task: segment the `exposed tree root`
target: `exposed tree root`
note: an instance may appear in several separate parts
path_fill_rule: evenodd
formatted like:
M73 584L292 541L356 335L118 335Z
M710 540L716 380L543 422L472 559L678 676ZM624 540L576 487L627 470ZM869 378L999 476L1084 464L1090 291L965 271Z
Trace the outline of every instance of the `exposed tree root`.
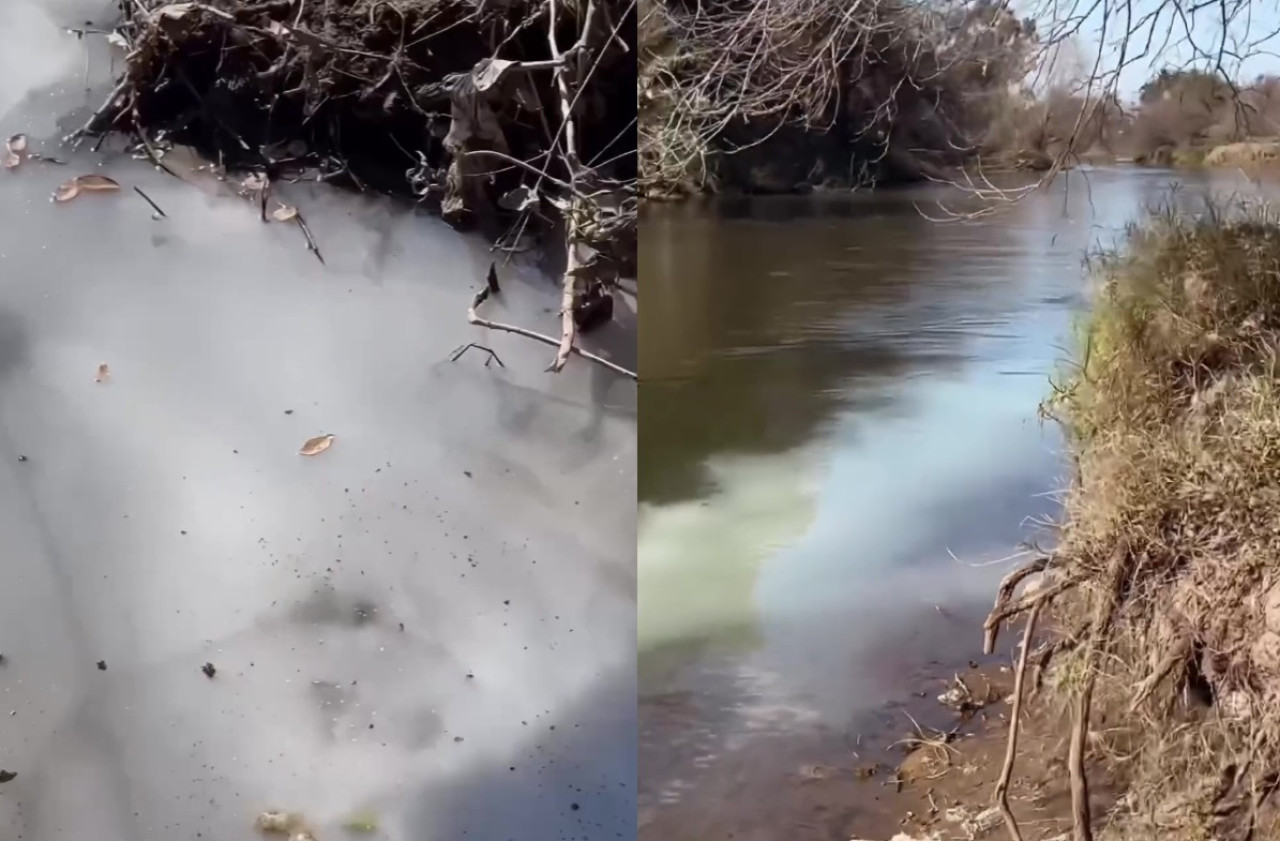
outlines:
M1018 824L1009 806L1008 793L1014 764L1017 754L1021 712L1029 654L1037 622L1044 600L1040 599L1033 604L1028 615L1015 676L1009 733L1003 767L995 789L994 799L1001 813L1011 841L1024 841Z
M1194 218L1162 214L1132 232L1122 252L1103 257L1098 294L1084 340L1084 363L1074 379L1058 389L1049 407L1067 419L1078 474L1054 553L1006 576L983 630L989 648L1004 622L1026 611L1039 620L1052 599L1052 640L1039 658L1056 657L1050 691L1068 701L1071 723L1065 759L1071 786L1071 837L1076 841L1280 838L1280 528L1277 524L1276 442L1280 439L1280 392L1276 388L1280 342L1280 221L1270 210L1243 206L1228 212L1214 209ZM1101 772L1124 793L1103 821L1091 808L1091 789ZM1018 681L1026 687L1025 662L1020 657ZM1014 594L1034 572L1044 577ZM1000 781L1012 778L1010 759Z

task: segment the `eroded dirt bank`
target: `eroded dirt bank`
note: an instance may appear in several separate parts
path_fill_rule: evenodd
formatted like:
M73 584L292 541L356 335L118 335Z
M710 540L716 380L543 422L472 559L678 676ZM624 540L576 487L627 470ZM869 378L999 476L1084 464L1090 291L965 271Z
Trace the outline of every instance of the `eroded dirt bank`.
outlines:
M1046 406L1067 428L1077 469L1057 547L1006 577L986 625L988 648L1005 622L1015 619L1034 640L1038 621L1051 625L1046 643L1014 666L1026 712L1008 731L1007 750L977 748L973 765L981 775L1000 770L978 803L991 805L985 830L1013 838L1136 839L1271 838L1280 830L1276 793L1280 785L1280 629L1277 591L1276 458L1280 332L1280 220L1266 207L1240 204L1193 213L1159 212L1133 227L1119 249L1095 261L1096 294L1079 343L1077 361ZM910 775L944 784L956 768L951 750L937 741ZM952 838L950 831L921 825L922 837ZM946 804L930 802L929 814L946 814Z

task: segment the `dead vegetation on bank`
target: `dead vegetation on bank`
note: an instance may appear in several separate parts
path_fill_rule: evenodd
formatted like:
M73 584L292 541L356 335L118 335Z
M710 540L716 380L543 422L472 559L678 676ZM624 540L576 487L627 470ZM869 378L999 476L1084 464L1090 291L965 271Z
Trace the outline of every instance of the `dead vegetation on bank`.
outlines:
M273 184L283 180L319 180L413 198L457 226L481 228L505 251L527 250L529 242L554 236L563 240L563 319L551 370L561 369L573 351L584 306L611 292L617 277L634 274L636 207L634 0L210 0L199 2L120 0L121 20L109 38L125 51L124 71L108 99L76 137L122 132L134 136L138 151L160 166L169 143L190 145L229 172L248 174L260 188L264 209Z
M861 185L927 178L947 179L948 169L978 154L995 112L1005 106L1009 89L1028 73L1036 41L1034 21L1022 18L1009 0L983 0L959 5L940 0L872 0L851 5L831 0L647 0L641 5L638 106L641 189L651 199L672 199L725 186L760 192L786 192L800 185Z
M1194 220L1166 212L1131 230L1121 250L1098 259L1096 301L1081 334L1079 367L1047 406L1069 431L1078 472L1057 550L1006 579L987 624L989 647L1002 623L1023 614L1031 625L1047 604L1054 622L1053 692L1069 707L1072 723L1067 760L1071 779L1074 839L1239 839L1280 837L1280 507L1280 218L1266 207L1238 207L1228 213L1210 210ZM1128 789L1111 815L1090 814L1086 761L1102 756ZM1009 836L1018 841L1021 829L1009 816ZM1015 598L1016 588L1026 579L1033 583Z

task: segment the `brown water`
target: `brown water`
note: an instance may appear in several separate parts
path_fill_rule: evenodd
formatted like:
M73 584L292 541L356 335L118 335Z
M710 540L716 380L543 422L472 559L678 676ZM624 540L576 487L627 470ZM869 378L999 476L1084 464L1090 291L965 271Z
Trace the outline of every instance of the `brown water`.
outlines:
M807 765L823 762L844 770L852 793L851 766L869 759L909 726L902 705L938 694L949 668L979 653L979 621L1021 541L1052 538L1034 522L1056 515L1055 492L1066 484L1056 431L1037 422L1037 407L1069 343L1072 319L1085 301L1083 258L1089 249L1112 241L1126 222L1167 195L1171 173L1099 168L1070 178L1003 214L962 225L930 223L918 211L950 196L933 188L868 196L743 200L661 209L645 219L641 256L643 287L639 561L641 666L640 835L654 841L849 839L865 818L854 795L833 798L805 782ZM1242 186L1230 176L1188 184L1187 198Z

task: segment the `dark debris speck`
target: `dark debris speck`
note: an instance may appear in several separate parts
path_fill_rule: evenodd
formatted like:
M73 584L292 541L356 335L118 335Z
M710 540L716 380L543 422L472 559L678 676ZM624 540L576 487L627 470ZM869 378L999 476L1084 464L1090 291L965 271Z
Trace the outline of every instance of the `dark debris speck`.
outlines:
M206 662L201 668L201 670L207 678L212 679L216 673L216 668L211 662Z

